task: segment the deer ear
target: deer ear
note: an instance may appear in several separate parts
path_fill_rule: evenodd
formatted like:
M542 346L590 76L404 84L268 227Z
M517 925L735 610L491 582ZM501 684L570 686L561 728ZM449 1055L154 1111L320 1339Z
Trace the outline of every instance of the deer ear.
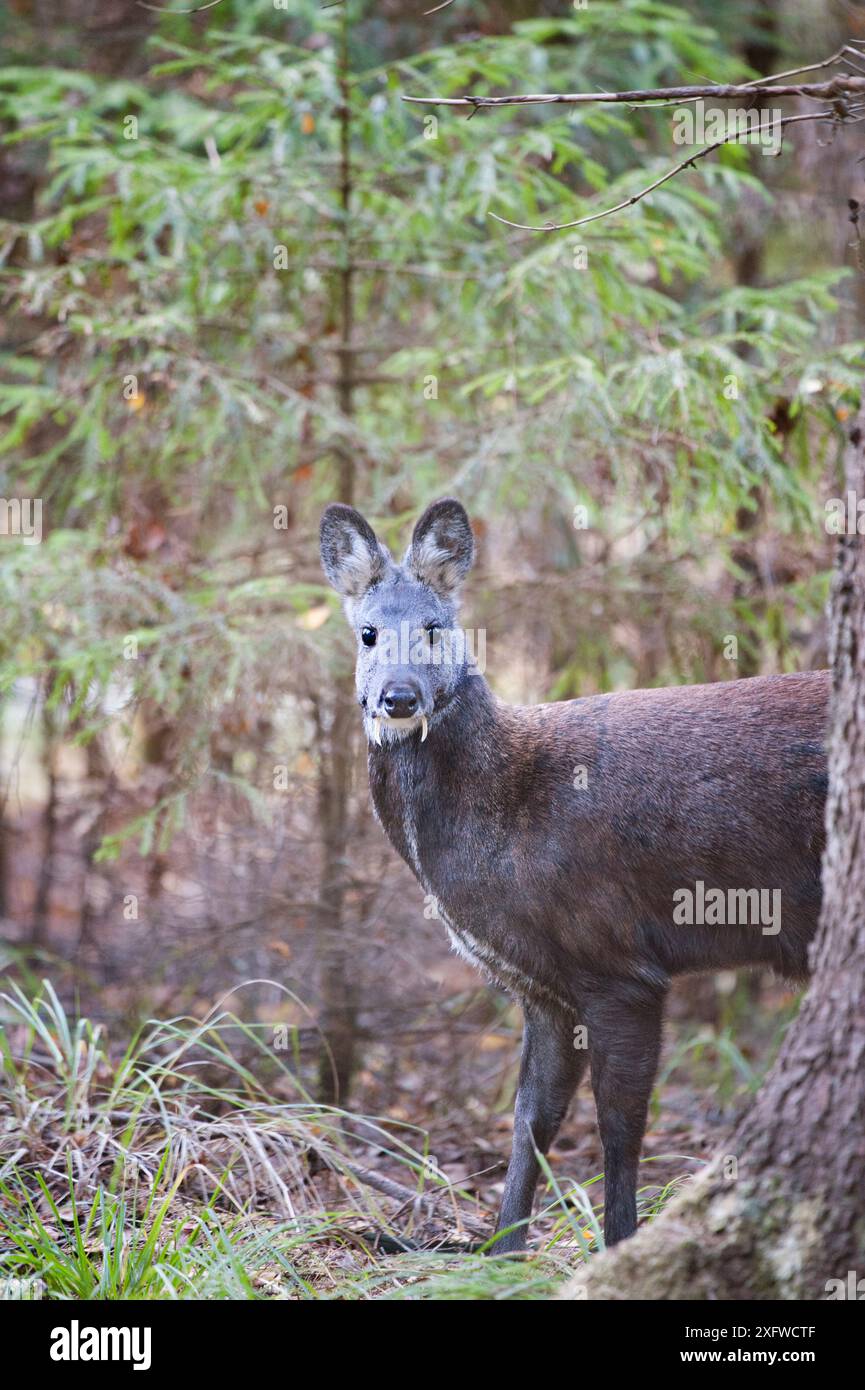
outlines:
M378 541L370 525L358 511L344 504L332 504L323 513L320 528L320 551L322 566L329 582L343 597L358 598L385 574L389 557Z
M412 574L446 598L455 591L471 567L474 556L474 541L468 517L462 505L454 498L444 498L430 505L416 524L405 562Z

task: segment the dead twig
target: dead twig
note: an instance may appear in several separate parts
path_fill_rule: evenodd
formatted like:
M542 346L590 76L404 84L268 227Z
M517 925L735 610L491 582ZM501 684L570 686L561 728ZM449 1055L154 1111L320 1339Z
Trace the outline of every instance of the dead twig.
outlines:
M613 92L537 93L502 96L471 96L453 97L400 95L405 103L470 108L474 110L515 105L548 104L578 105L596 103L641 106L649 102L688 101L699 98L749 101L760 95L800 97L815 100L834 100L850 96L865 96L865 75L842 74L824 82L776 85L781 75L741 84L700 84Z
M700 160L726 144L739 143L741 137L738 131L694 153L635 194L613 206L566 223L550 223L538 225L516 223L491 212L487 215L506 226L527 231L553 231L575 228L611 215L632 206ZM777 122L778 127L809 120L838 120L833 110L783 118Z

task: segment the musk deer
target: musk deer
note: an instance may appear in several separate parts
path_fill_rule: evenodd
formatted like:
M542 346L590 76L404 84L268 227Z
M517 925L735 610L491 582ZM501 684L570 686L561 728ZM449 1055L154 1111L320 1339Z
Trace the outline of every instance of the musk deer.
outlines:
M820 906L826 766L823 742L829 687L827 671L605 694L524 708L499 702L476 667L457 622L456 594L473 560L473 535L463 506L447 498L431 505L417 523L402 563L396 564L364 518L350 506L332 504L321 519L321 558L327 578L341 595L357 641L356 687L369 743L369 774L376 817L427 893L433 895L454 947L521 1002L525 1022L512 1148L495 1250L523 1249L539 1172L537 1153L548 1150L588 1063L604 1154L606 1242L620 1242L637 1228L637 1168L659 1053L665 993L674 974L744 966L772 966L785 977L804 978Z

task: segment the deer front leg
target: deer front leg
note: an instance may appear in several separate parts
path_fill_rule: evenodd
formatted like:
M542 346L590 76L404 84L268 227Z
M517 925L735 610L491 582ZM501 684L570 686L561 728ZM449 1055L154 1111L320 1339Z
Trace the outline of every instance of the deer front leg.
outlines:
M604 1229L606 1245L612 1245L633 1234L637 1225L636 1195L638 1166L651 1092L657 1069L661 1038L664 992L632 981L608 981L605 987L585 1000L585 1018L593 1088L604 1155L605 1202Z
M532 1005L526 1005L519 1082L515 1108L513 1141L497 1231L516 1226L491 1247L492 1254L523 1250L526 1244L527 1228L540 1169L535 1150L545 1154L555 1138L574 1092L585 1069L587 1058L586 1050L575 1047L574 1018Z

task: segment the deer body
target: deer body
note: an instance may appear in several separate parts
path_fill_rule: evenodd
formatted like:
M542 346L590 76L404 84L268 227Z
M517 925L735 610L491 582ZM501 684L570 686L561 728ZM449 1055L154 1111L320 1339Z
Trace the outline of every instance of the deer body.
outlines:
M786 976L802 978L807 973L807 946L819 913L825 770L822 740L829 676L819 672L700 686L625 692L527 708L498 704L481 676L468 677L434 740L405 739L392 747L369 746L370 785L377 816L392 843L436 902L466 954L475 954L501 984L519 989L521 997L554 998L578 1008L582 979L617 974L664 984L673 973L751 965L770 965ZM675 926L671 918L675 890L698 881L726 890L752 884L781 889L783 929L765 934L746 924ZM576 767L585 769L585 786L574 786Z
M538 1175L537 1152L548 1149L588 1062L605 1156L605 1233L611 1244L635 1230L637 1165L659 1053L664 996L674 973L765 964L795 979L808 973L807 948L818 921L826 773L823 739L830 678L823 672L611 694L531 707L503 705L464 657L438 665L372 658L382 633L407 618L421 635L454 622L453 591L471 560L471 532L460 504L446 500L424 514L402 567L393 564L361 517L347 508L330 507L321 528L325 569L346 597L349 617L371 649L358 655L358 689L370 737L369 774L375 811L390 840L436 903L456 948L523 1003L525 1030L513 1146L495 1249L521 1249ZM779 912L759 921L741 913L742 893L776 893ZM695 898L694 920L676 923L673 906L684 888Z

